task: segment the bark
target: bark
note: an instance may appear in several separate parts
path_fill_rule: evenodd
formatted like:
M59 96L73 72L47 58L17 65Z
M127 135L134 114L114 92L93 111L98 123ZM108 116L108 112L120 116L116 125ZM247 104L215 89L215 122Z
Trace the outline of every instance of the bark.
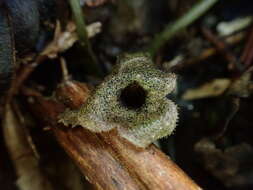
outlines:
M93 133L81 127L72 128L66 127L58 123L58 115L65 110L66 103L61 103L51 99L46 99L37 92L29 89L23 89L23 93L27 96L33 97L33 101L29 101L30 107L33 113L40 119L45 121L50 124L55 135L59 143L78 166L88 181L93 184L95 189L112 190L193 190L200 190L201 188L182 171L172 160L153 145L144 149L136 147L122 138L118 136L116 130L104 133ZM80 96L84 95L84 100L88 95L89 91L82 91L86 88L75 88L75 90L65 90L70 88L68 81L67 86L61 85L61 89L60 92L64 98L62 100L69 96L67 106L73 101L72 109L77 108L81 105ZM78 101L74 100L78 97ZM80 87L80 83L77 85ZM76 103L80 102L80 105Z

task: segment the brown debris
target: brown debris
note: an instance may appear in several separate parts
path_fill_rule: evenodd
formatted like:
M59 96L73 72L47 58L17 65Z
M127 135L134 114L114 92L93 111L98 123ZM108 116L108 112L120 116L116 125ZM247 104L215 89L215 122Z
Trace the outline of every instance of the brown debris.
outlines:
M28 140L29 138L25 132L23 124L17 117L13 108L12 108L10 104L6 105L4 121L2 126L5 140L7 148L18 177L17 181L17 185L20 190L53 190L52 184L43 174L40 168L38 158L35 153L33 148Z
M243 143L227 148L224 150L216 147L215 143L208 139L201 139L195 146L195 151L199 154L201 162L204 166L206 170L210 171L210 173L219 179L223 183L228 187L238 187L242 185L250 185L252 182L250 173L245 172L245 166L251 162L247 159L253 155L253 150L252 146L246 143Z

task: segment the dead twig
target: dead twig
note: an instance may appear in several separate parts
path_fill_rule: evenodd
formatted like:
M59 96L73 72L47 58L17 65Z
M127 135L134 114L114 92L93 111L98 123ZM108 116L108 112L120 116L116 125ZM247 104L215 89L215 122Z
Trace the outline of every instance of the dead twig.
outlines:
M253 45L252 47L253 41L253 26L249 35L248 40L246 44L240 59L243 64L245 67L245 71L247 72L250 68L252 66L253 56Z
M50 124L55 135L58 141L69 155L76 163L89 182L93 184L96 189L110 190L123 189L134 190L138 189L153 190L176 190L180 189L189 190L200 190L201 188L197 185L177 166L164 154L153 145L145 149L135 147L135 146L118 136L117 131L114 130L106 133L93 133L86 129L77 127L73 129L71 128L67 128L58 123L58 115L65 110L65 106L61 103L52 100L46 99L37 92L30 89L23 89L23 94L32 97L34 101L30 102L29 106L33 114L34 114L40 119ZM69 93L69 100L73 100L82 94L82 88L75 88L80 90L78 90L74 93ZM77 109L80 105L76 105L72 107Z
M230 65L230 69L235 69L236 64L237 66L238 61L235 55L233 55L233 53L229 51L229 49L226 43L223 41L217 38L210 30L206 28L202 28L202 31L204 35L216 48L226 60L227 60Z

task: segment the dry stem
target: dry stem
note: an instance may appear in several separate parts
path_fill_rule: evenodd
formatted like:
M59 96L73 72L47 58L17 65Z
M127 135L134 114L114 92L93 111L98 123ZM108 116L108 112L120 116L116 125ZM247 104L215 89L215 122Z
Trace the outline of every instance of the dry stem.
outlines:
M40 95L40 94L29 89L23 89L23 94L33 97L34 101L30 105L32 112L45 121L51 124L54 133L58 141L69 155L76 163L89 182L93 184L96 189L111 190L121 189L134 190L138 189L149 190L182 190L200 190L201 188L197 185L175 164L164 154L158 149L152 145L145 149L138 148L128 142L117 135L117 131L114 130L107 133L101 133L97 134L80 127L72 128L67 128L58 123L57 122L59 113L63 112L65 108L63 104L55 101L46 99ZM69 100L73 100L77 97L80 98L80 94L83 94L82 88L79 88L80 92L75 91L75 94L69 92ZM64 89L64 97L68 94ZM79 105L75 105L76 109Z

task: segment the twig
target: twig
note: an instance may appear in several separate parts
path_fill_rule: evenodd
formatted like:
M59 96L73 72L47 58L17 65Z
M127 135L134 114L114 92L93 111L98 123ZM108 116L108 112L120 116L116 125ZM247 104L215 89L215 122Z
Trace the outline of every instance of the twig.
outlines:
M164 30L165 31L163 31L155 37L155 38L151 43L150 48L149 46L149 51L152 56L154 56L159 49L167 42L173 38L173 37L192 23L200 17L210 9L213 5L219 1L220 0L202 0L191 8L189 11L173 23L172 24L168 24Z
M253 26L249 35L248 42L246 44L244 49L240 60L241 60L241 61L244 65L247 70L252 64L253 58L253 44L252 46L253 42Z
M202 31L204 35L216 48L227 61L232 66L230 66L231 68L230 69L234 70L236 65L237 67L239 61L233 53L229 51L229 49L225 41L223 41L219 39L208 29L203 27L202 30Z
M185 59L181 62L184 62L173 67L173 70L177 70L184 69L188 66L191 66L209 58L210 57L216 55L218 52L217 48L211 47L206 49L205 49L200 53L198 57L194 57ZM227 37L223 39L226 44L231 47L241 42L245 37L245 32L240 32L228 37ZM221 50L222 52L222 49Z
M62 57L60 57L60 62L63 78L62 76L63 80L64 81L68 81L70 78L67 67L66 62L66 60Z
M165 155L153 145L145 149L138 148L128 142L117 135L117 131L113 131L106 133L93 133L86 129L77 127L73 129L64 127L58 123L58 117L59 113L63 112L65 108L61 103L46 99L37 93L29 89L23 89L23 95L34 97L34 102L30 106L33 113L37 115L39 119L46 121L54 127L52 129L58 141L69 155L76 163L87 179L93 184L96 189L101 189L112 190L123 189L134 190L138 189L142 190L176 190L180 189L189 190L200 190L201 188L197 185L179 168ZM80 96L76 90L76 94L69 97L70 101ZM81 104L73 106L77 109Z
M238 97L235 97L231 98L230 102L228 103L231 103L231 107L229 112L227 116L226 117L223 122L224 122L222 127L221 130L212 138L216 141L221 140L221 138L225 136L225 134L227 131L229 125L231 121L234 117L238 111L240 107L240 99Z
M13 80L10 91L9 95L7 98L8 101L10 101L12 97L16 94L25 81L36 68L38 65L42 64L45 60L50 59L54 59L58 57L58 54L63 52L70 48L77 41L75 32L76 28L76 26L72 24L74 23L69 22L65 31L61 31L61 27L59 22L57 22L56 26L54 39L46 46L44 50L37 55L33 57L32 56L32 61L24 65L20 68L19 69L16 74L17 75L16 80ZM100 32L101 24L101 23L96 22L98 23L93 23L87 26L88 36L90 38Z

